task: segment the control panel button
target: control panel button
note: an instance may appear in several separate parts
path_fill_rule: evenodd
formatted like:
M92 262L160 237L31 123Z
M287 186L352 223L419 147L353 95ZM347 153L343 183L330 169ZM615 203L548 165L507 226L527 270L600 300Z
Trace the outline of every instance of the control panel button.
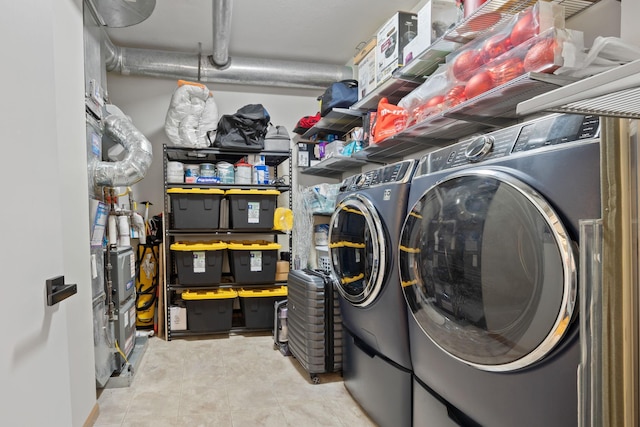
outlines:
M473 161L479 161L488 154L491 150L493 146L494 142L494 137L486 135L482 135L470 142L465 151L465 156L468 160Z

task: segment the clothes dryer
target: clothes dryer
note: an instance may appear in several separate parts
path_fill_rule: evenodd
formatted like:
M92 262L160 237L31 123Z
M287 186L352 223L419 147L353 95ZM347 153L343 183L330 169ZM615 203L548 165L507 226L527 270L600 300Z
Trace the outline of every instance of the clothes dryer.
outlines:
M329 228L329 247L332 269L337 281L344 332L343 375L346 388L375 422L381 426L411 426L412 367L409 350L406 307L400 286L397 264L398 260L397 248L400 231L405 214L410 182L417 160L406 160L350 177L343 181Z
M402 287L408 305L410 346L416 384L422 384L459 410L467 419L461 424L501 427L525 426L566 427L577 425L577 372L580 356L577 310L577 273L579 220L601 218L599 151L599 119L592 116L556 114L466 140L429 154L421 160L412 182L407 215L401 234L399 264ZM423 416L414 415L414 425L431 425Z

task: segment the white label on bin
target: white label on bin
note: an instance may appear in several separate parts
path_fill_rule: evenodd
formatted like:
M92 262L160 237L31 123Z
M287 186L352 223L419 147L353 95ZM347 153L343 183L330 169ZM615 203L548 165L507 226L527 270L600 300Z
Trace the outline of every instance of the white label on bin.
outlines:
M355 251L355 261L356 263L360 263L360 253L359 251Z
M125 328L129 326L129 313L127 310L124 314L124 326Z
M247 206L248 214L248 223L252 224L256 224L259 223L260 215L260 202L248 202L248 208Z
M205 251L194 251L193 254L193 272L196 273L204 273L206 270L206 264Z
M260 251L250 251L250 269L251 271L255 271L257 272L262 271L262 252Z

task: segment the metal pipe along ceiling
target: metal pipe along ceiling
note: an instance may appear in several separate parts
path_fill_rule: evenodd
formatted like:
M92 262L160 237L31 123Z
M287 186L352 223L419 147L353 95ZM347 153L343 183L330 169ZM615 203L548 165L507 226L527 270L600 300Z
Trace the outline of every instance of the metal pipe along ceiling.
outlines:
M108 72L118 72L124 75L137 75L173 79L182 79L202 82L307 89L323 89L336 81L353 78L352 68L345 66L291 61L236 57L230 58L228 54L230 35L232 0L213 0L212 9L213 25L213 42L214 50L211 61L199 54L134 48L127 48L114 45L105 32L106 68Z
M324 64L277 60L244 58L238 57L229 58L229 66L222 69L212 66L206 58L197 54L121 47L115 45L106 39L106 69L110 72L118 72L124 75L135 75L227 84L233 84L310 89L323 89L336 81L353 78L351 67Z
M219 67L226 67L229 61L228 50L230 41L232 8L231 0L213 0L212 14L213 28L213 54L212 56L213 64Z

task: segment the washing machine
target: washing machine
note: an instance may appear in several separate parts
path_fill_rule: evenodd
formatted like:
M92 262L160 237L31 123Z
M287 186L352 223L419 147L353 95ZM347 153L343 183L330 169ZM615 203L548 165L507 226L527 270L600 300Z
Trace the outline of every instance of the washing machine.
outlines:
M601 218L599 150L599 119L592 116L554 114L466 140L431 153L421 159L412 182L406 219L400 237L399 264L402 287L408 308L410 347L416 388L428 389L464 415L462 425L478 425L492 427L568 427L577 425L577 372L580 356L577 310L578 288L577 273L579 220ZM425 414L414 413L414 426L432 425ZM414 400L414 408L420 407L420 400Z
M329 254L339 293L343 327L343 375L345 387L373 420L380 426L411 426L412 368L409 347L406 306L400 285L397 263L398 238L404 218L410 183L417 160L405 160L349 177L342 182L329 227Z

